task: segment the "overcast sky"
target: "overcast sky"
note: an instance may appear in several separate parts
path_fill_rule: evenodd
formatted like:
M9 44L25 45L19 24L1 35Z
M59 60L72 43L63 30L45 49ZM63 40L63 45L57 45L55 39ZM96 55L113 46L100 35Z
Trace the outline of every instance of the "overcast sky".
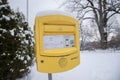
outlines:
M33 29L35 17L37 13L41 11L54 10L65 11L64 7L60 8L59 8L62 3L66 1L67 0L28 0L29 2L29 10L28 8L29 12L29 19L28 17L29 22L29 26ZM19 11L22 11L26 17L26 15L27 11L26 13L27 7L27 0L8 0L8 1L10 4L13 10L14 8L15 10L19 9ZM120 17L118 14L116 18L118 19L118 23L120 21Z
M58 10L58 9L62 11L64 11L64 8L59 8L60 6L65 0L28 0L29 2L29 19L28 17L29 21L29 25L33 30L34 21L36 14L41 11L54 10ZM26 17L27 9L27 0L8 0L9 4L11 5L12 9L16 10L19 9L19 11L22 11Z

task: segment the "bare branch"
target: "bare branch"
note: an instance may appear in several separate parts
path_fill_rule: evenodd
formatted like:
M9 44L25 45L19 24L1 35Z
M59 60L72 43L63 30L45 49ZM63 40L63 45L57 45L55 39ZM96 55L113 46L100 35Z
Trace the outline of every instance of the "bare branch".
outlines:
M99 11L99 9L93 6L87 6L82 8L86 9L89 8Z
M80 18L84 18L84 16L88 13L94 11L92 10L87 10L89 11L85 11L83 14L83 16L82 14ZM78 14L79 14L79 13L78 12ZM77 14L77 16L78 16L78 15Z
M84 18L83 19L83 20L90 19L96 19L92 17L86 17Z
M118 13L114 13L112 14L107 18L108 20L113 16Z
M95 20L97 24L98 26L99 24L98 15L95 9L96 8L92 8L95 16ZM92 5L90 6L94 7L94 5L92 1L90 0L86 0Z

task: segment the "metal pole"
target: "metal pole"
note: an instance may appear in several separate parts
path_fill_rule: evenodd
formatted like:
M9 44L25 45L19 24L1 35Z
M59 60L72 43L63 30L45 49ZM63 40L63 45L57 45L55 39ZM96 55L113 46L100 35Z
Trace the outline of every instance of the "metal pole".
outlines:
M50 73L48 73L48 80L52 80L52 74Z
M28 10L29 12L28 8L29 10L29 4L28 0L27 1L27 13L26 11L27 15L27 20L28 22L28 17L29 15Z

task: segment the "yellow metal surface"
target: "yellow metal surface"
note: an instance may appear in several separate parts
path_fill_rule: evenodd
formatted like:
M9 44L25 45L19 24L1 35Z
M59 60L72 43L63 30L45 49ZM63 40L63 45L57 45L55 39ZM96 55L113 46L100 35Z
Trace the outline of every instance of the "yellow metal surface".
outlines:
M52 73L63 72L71 69L77 66L80 62L80 47L79 36L78 21L75 19L74 18L62 15L46 15L48 16L44 16L36 17L34 30L35 34L35 49L36 57L37 69L39 72ZM62 48L46 50L44 48L44 41L43 37L46 35L65 35L67 34L73 34L75 39L74 38L75 45L74 47L66 48Z
M57 57L61 56L65 56L69 55L73 53L76 53L77 51L77 49L75 48L60 48L58 49L46 50L43 52L45 53L40 55L49 56L59 56Z

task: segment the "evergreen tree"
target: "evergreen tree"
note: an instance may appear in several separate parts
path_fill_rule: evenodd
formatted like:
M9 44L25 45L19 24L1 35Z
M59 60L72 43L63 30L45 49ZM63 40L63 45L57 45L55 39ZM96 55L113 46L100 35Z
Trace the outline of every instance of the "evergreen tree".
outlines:
M29 27L28 28L28 24L25 20L25 19L24 15L21 12L15 11L12 10L9 5L7 1L8 0L0 0L0 80L17 80L15 79L20 78L26 75L30 72L29 67L30 66L31 66L33 58L34 58L33 50L33 42L32 33Z

